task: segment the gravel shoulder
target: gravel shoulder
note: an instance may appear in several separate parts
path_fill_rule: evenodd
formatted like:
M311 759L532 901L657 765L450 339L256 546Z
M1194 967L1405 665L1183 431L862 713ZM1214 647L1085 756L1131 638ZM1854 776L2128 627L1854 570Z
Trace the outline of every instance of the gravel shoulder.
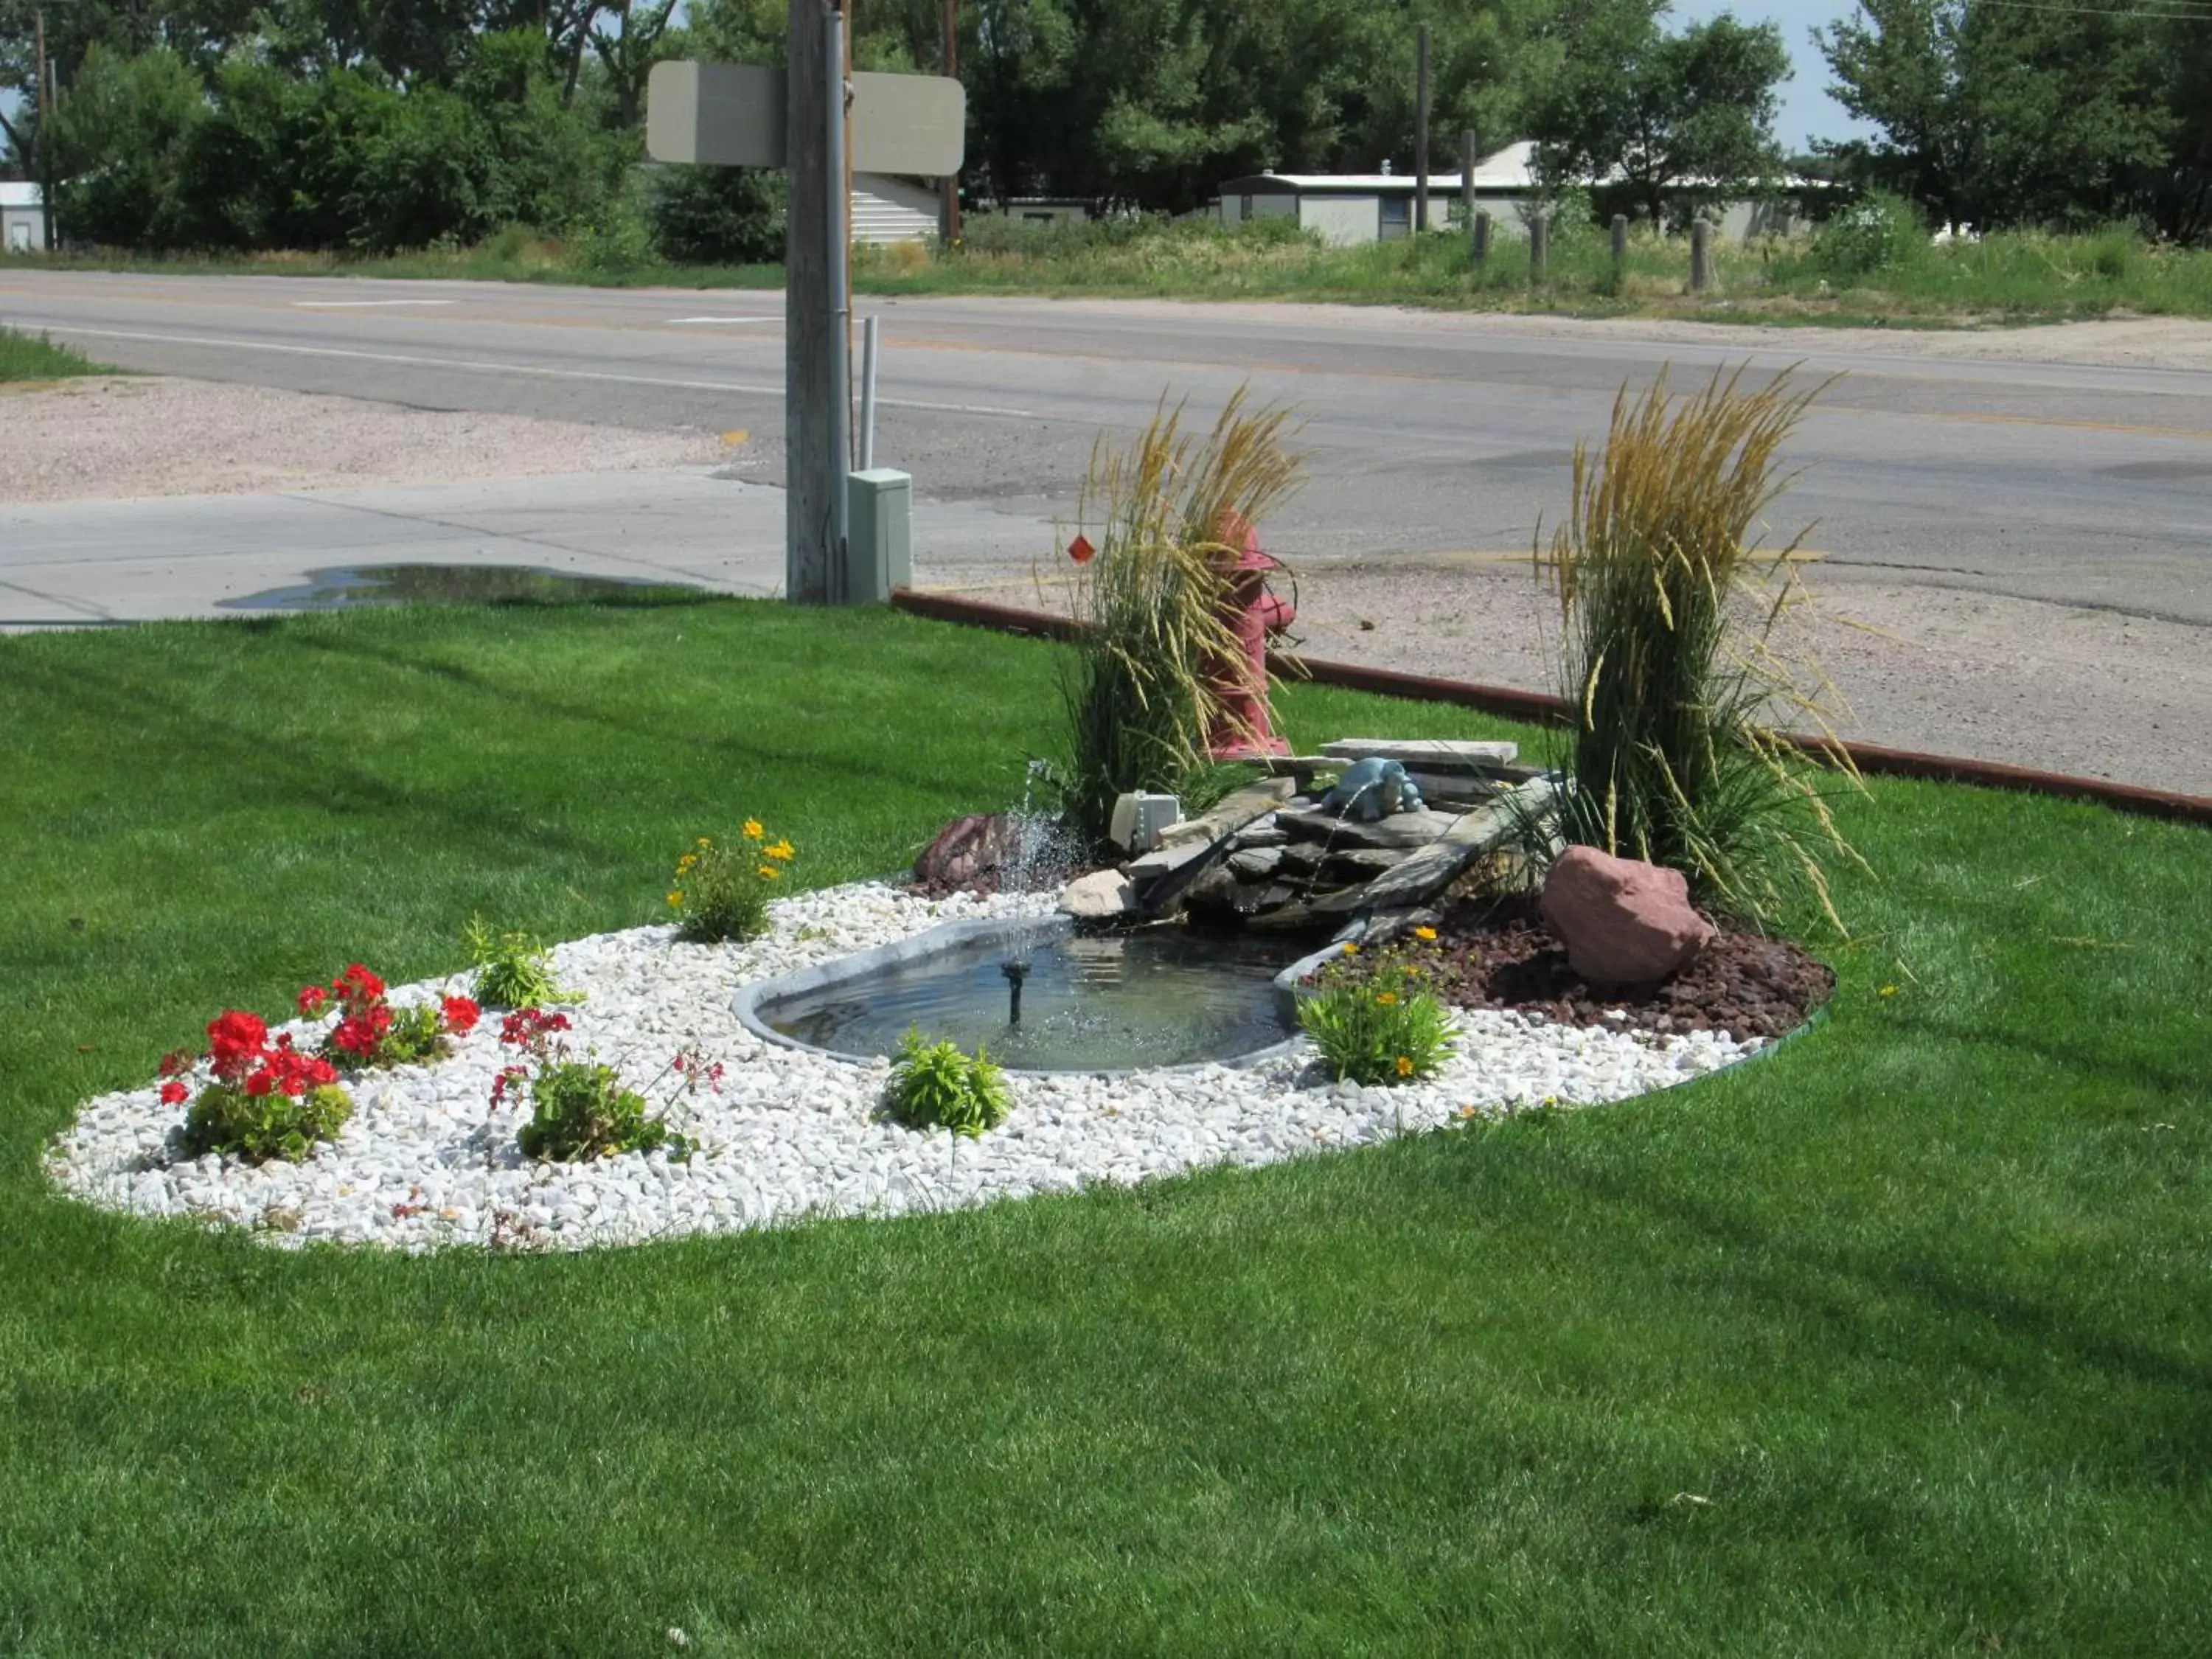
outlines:
M433 483L646 470L713 462L726 453L718 435L696 431L648 431L505 415L438 410L240 385L170 378L118 376L0 387L0 502L27 503L273 493L371 484Z
M1820 665L1838 693L1837 735L1932 753L1966 757L2212 796L2212 657L2205 629L2127 614L1866 576L1814 565L1805 574L1815 601L1796 612L1778 641L1790 655ZM1297 585L1298 647L1313 658L1539 691L1556 689L1559 619L1556 602L1524 561L1407 559L1303 565ZM1064 601L1052 579L1008 579L1004 564L926 564L916 574L923 586L1012 605L1050 608Z

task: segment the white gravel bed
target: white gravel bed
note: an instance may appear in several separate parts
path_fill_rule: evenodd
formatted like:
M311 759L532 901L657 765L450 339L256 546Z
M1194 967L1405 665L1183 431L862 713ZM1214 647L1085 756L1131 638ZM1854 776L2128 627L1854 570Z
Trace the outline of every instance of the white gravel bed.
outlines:
M182 1158L173 1146L184 1109L161 1104L157 1083L91 1100L47 1151L46 1171L64 1192L112 1210L248 1227L273 1244L332 1241L418 1251L461 1244L516 1249L573 1249L794 1223L817 1216L904 1214L1139 1181L1220 1164L1250 1165L1368 1144L1540 1103L1592 1105L1663 1087L1717 1070L1757 1048L1708 1032L1670 1036L1575 1028L1492 1012L1461 1013L1453 1057L1431 1081L1372 1091L1330 1082L1305 1047L1246 1069L1223 1066L1117 1076L1013 1076L1012 1115L980 1140L882 1121L878 1106L889 1062L858 1066L760 1040L739 1024L730 1008L736 988L961 918L1048 914L1051 896L930 901L866 883L778 901L769 936L739 946L682 944L665 926L586 938L554 951L559 981L586 999L569 1010L576 1049L592 1048L641 1087L682 1048L726 1067L720 1090L677 1101L669 1119L696 1144L689 1161L634 1153L580 1166L532 1163L514 1141L527 1107L489 1104L493 1079L507 1060L494 1011L443 1061L351 1079L356 1111L337 1138L301 1164ZM467 988L459 976L392 990L399 1004Z

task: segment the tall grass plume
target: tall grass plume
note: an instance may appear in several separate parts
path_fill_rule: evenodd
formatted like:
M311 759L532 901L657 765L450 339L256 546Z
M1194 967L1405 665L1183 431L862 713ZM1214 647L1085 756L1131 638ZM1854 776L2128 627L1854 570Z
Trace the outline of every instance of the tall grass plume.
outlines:
M1822 386L1800 389L1786 370L1758 392L1745 390L1741 368L1676 404L1664 369L1640 399L1619 393L1601 459L1578 444L1573 462L1573 508L1552 542L1550 563L1564 627L1563 690L1573 707L1561 828L1566 840L1681 870L1701 902L1756 921L1771 918L1795 889L1808 888L1839 928L1823 865L1828 854L1855 857L1837 830L1823 796L1826 777L1770 724L1778 715L1816 732L1845 775L1856 780L1832 731L1833 689L1814 665L1790 657L1776 646L1778 623L1808 597L1793 562L1803 533L1779 549L1758 550L1751 538L1789 480L1775 472L1778 453Z

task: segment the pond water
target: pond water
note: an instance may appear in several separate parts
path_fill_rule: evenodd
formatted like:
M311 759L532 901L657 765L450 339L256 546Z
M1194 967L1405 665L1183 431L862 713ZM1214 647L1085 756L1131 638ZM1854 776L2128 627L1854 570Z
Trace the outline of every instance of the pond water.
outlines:
M556 605L586 604L643 606L693 602L712 596L704 589L681 584L563 573L539 568L497 565L401 564L313 569L305 583L219 601L219 608L248 611L318 611L420 603L463 605Z
M1171 924L1110 934L1053 933L1018 949L1003 939L975 943L768 1002L757 1012L770 1029L805 1043L848 1055L893 1055L910 1027L929 1040L951 1039L969 1052L982 1045L998 1063L1023 1071L1105 1071L1189 1064L1240 1057L1282 1042L1292 1034L1278 1006L1273 978L1314 947L1310 938L1262 932L1208 933ZM1026 962L1018 1024L1010 1018L1011 991L1004 964L1018 957Z

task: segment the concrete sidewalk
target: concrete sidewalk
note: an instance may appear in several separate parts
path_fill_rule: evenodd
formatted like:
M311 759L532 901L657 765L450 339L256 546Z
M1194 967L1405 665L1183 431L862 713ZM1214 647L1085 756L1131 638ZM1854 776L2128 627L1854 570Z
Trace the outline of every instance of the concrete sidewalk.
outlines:
M451 484L0 507L0 631L240 614L236 601L306 584L313 573L391 564L493 565L645 581L689 583L716 592L767 596L781 592L784 563L784 491L696 467ZM953 558L1024 569L1055 544L1052 524L963 505L918 503L913 524L916 563Z

